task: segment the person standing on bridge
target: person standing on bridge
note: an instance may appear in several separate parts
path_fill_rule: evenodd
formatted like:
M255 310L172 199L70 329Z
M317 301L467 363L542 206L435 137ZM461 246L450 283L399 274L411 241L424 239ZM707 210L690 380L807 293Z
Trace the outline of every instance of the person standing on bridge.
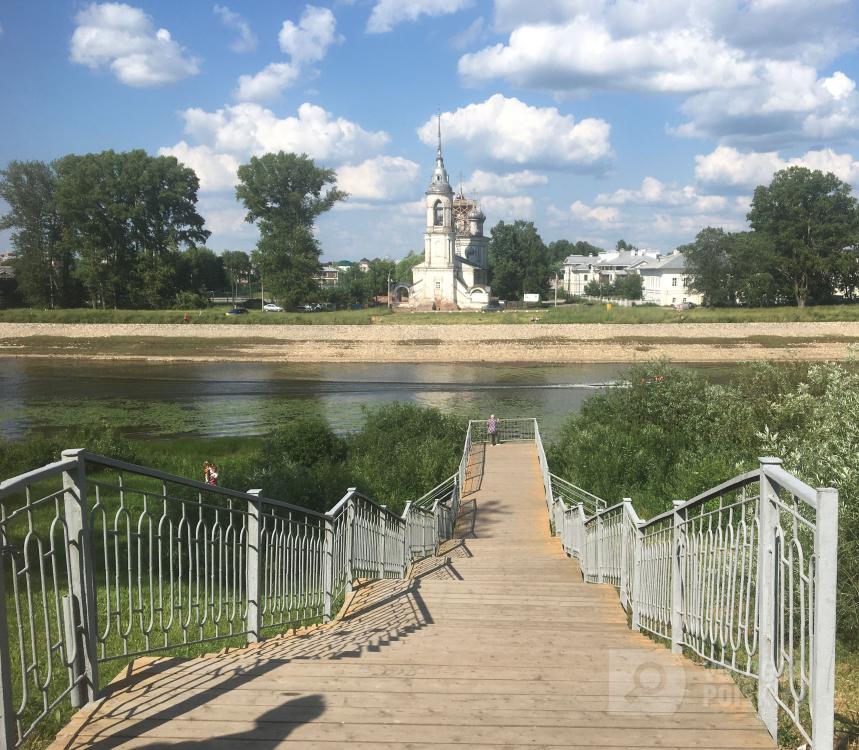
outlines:
M497 421L494 414L491 414L489 419L487 420L486 427L488 435L490 436L492 445L495 446L497 443Z

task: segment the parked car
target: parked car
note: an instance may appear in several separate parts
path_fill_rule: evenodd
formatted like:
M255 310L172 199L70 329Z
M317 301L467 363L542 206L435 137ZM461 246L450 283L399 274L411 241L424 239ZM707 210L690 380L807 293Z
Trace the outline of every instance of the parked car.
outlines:
M682 311L691 309L696 307L696 303L686 302L682 302L674 305L675 310Z
M264 312L283 312L284 308L274 303L267 303L262 308Z
M241 308L237 307L233 308L225 313L226 316L230 316L248 314L248 310L245 308Z
M504 308L497 302L491 302L481 307L481 312L501 312Z

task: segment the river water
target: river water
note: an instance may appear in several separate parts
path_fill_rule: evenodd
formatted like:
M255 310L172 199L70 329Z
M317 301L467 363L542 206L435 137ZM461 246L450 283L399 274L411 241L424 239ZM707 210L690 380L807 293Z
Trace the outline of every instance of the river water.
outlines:
M322 414L337 431L345 432L360 428L364 409L400 401L435 407L452 414L485 418L493 411L499 417L537 416L542 430L551 440L570 413L577 412L585 399L621 378L626 366L611 365L371 364L173 363L142 363L0 358L0 434L15 440L31 433L63 431L77 424L111 424L136 437L254 435L263 434L287 420L311 413ZM730 367L709 368L707 377L724 378Z

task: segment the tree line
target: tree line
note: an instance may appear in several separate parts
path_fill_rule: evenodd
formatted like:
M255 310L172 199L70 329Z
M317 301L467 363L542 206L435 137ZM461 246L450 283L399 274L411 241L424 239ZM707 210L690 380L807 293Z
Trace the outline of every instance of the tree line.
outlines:
M830 302L838 298L853 300L859 289L859 210L850 186L832 174L796 166L777 172L769 185L756 187L747 217L751 231L727 232L721 228L707 227L698 234L694 242L679 248L684 253L690 289L703 294L707 306L722 306L741 304L754 307L793 304L799 307Z

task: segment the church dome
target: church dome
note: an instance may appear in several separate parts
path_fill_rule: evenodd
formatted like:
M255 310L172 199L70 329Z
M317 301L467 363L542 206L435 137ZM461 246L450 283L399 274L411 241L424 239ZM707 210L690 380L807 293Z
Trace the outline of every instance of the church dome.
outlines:
M468 220L485 221L486 217L485 215L479 207L476 207L470 211L468 215Z

